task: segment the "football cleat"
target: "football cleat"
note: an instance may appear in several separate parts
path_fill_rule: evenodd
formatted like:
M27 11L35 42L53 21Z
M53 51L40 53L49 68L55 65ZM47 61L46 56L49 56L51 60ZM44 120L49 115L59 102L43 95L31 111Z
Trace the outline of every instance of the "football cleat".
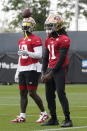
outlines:
M73 125L72 120L64 120L63 124L60 126L65 128L66 127L72 127Z
M42 123L41 126L46 126L55 125L59 125L59 123L57 119L51 119L53 118L50 119L46 122Z
M20 116L17 116L19 117L13 120L10 121L12 122L19 123L26 122L26 119Z
M47 113L43 114L45 113L41 113L39 119L35 122L38 123L42 123L49 118L48 114Z

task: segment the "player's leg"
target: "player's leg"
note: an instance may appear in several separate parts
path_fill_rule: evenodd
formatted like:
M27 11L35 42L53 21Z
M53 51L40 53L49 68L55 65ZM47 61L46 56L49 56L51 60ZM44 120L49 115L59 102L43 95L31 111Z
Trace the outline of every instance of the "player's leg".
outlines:
M27 87L29 94L32 98L39 108L41 112L40 117L36 122L39 123L44 122L45 119L48 119L48 116L44 108L42 100L40 97L37 93L38 84L39 74L35 71L30 71L27 75L26 77L28 78L27 81Z
M35 90L33 89L34 90L29 90L29 94L32 98L39 108L41 112L39 119L35 122L38 123L43 123L44 121L44 120L48 119L48 116L44 108L42 100L38 94L37 93L36 88Z
M26 82L26 70L25 72L21 72L19 75L19 82L20 96L20 105L21 111L20 116L25 118L26 116L25 117L26 113L26 108L28 103L28 99L27 96L28 92Z
M20 97L20 104L21 112L19 116L16 116L18 117L10 122L17 122L17 123L21 122L25 122L26 120L26 109L28 101L27 95L28 93L26 83L25 76L25 72L21 72L19 75L19 83Z
M35 89L31 90L29 90L29 94L32 98L34 101L38 106L41 112L44 112L45 111L42 100L38 94L37 95L37 90Z
M66 96L65 87L65 80L66 76L65 71L66 73L65 68L62 68L58 71L59 72L54 74L54 78L56 85L57 92L58 94L59 100L62 106L63 111L65 116L65 124L62 125L63 128L63 126L66 127L72 126L72 123L70 119L69 105L68 100Z
M28 102L28 98L27 97L28 91L26 90L20 90L20 103L21 113L26 113L26 109Z
M58 122L56 112L56 104L55 97L56 99L55 92L55 84L53 78L49 80L45 85L46 89L45 87L46 91L46 98L48 106L48 108L50 112L51 118L46 122L41 125L43 126L56 125L58 125Z

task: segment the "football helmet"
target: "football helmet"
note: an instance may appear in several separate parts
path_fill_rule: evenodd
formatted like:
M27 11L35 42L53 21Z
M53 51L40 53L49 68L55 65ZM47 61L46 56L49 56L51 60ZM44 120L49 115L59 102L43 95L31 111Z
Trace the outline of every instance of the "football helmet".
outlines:
M23 31L27 31L31 33L34 29L36 23L34 19L31 17L27 18L24 18L22 22L22 29Z
M59 16L55 14L52 14L48 16L45 22L45 29L47 33L51 33L55 31L57 31L62 28L63 22L62 18Z

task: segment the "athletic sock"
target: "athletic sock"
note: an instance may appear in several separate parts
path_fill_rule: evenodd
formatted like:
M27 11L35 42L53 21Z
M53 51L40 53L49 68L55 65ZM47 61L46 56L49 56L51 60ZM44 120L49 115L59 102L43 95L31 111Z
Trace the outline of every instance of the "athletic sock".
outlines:
M42 111L44 112L40 112L43 114L47 114L46 111Z
M20 116L24 118L26 117L26 113L20 113Z

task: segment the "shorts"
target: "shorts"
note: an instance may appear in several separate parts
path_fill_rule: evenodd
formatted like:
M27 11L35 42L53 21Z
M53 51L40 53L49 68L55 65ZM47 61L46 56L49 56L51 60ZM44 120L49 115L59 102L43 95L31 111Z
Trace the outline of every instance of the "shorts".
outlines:
M41 74L35 71L22 71L24 72L20 72L19 75L19 88L20 90L27 89L37 89L39 77L40 75Z

